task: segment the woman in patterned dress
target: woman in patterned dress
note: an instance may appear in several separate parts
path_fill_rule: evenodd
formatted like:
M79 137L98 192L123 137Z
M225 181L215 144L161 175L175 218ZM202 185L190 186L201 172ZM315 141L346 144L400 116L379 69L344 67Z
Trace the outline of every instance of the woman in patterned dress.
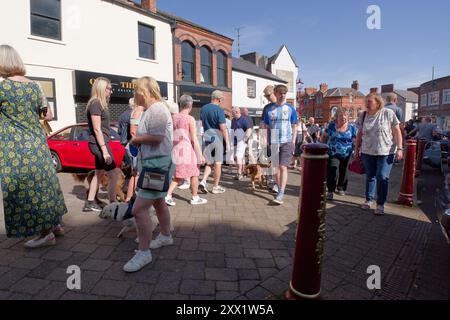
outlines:
M50 108L46 113L47 105L43 103L42 94L39 85L24 77L25 73L25 68L21 58L15 49L7 45L0 45L0 77L3 78L0 83L0 178L4 210L6 231L8 237L29 237L38 234L35 238L25 243L25 247L32 248L56 244L54 229L61 233L59 225L61 218L67 211L63 196L46 140L45 134L40 124L39 119L48 119L52 117Z

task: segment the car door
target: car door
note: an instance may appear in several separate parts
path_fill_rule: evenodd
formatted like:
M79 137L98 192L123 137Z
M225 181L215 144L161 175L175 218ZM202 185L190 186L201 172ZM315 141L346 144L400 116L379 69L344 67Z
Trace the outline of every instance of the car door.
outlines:
M95 159L88 147L89 129L87 125L77 125L74 131L72 143L72 154L73 152L72 161L72 166L80 168L93 169L95 168Z
M62 166L65 167L70 166L69 163L71 163L71 159L70 159L72 151L71 143L71 139L72 127L68 127L53 135L47 140L50 150L56 153L56 154L60 160Z
M125 150L124 146L120 143L120 137L116 131L112 127L110 130L110 140L109 145L115 161L118 168L120 168L122 162L125 154Z

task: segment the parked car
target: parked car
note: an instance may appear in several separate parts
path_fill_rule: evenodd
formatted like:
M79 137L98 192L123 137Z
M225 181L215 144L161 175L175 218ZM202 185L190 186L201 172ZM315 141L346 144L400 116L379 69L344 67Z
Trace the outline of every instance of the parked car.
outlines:
M450 172L450 166L449 168L450 163L448 159L450 156L449 152L450 146L450 140L442 140L438 141L435 141L427 143L424 153L423 162L424 163L432 167L440 169L442 174L444 175L448 172Z
M57 131L51 134L47 137L47 142L50 149L53 160L57 173L65 168L95 169L95 160L88 147L88 143L89 131L87 122L74 125L68 126ZM120 137L117 132L117 128L115 124L112 124L110 130L110 140L109 145L114 157L117 167L120 168L125 154L125 149L120 143Z
M436 203L437 213L438 219L441 225L447 240L449 240L450 236L450 173L445 175L443 187L436 197Z

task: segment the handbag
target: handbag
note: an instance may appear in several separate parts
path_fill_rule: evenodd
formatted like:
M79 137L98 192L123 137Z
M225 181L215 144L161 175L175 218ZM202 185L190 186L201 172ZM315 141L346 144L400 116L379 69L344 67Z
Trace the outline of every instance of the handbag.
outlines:
M365 169L362 161L360 157L358 156L352 160L349 166L349 170L355 173L359 174L363 174L365 173Z
M172 178L171 174L172 161L167 169L155 168L147 167L143 167L140 173L137 186L141 189L149 191L163 192L167 192L169 188Z

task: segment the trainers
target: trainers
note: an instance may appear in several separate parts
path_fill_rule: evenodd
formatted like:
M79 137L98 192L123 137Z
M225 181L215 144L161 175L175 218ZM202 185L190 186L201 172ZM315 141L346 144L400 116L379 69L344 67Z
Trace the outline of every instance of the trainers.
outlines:
M190 188L190 184L189 182L185 180L182 184L178 186L178 189L183 190L189 189Z
M207 199L202 198L198 197L197 199L192 199L190 202L191 205L197 205L206 204L208 202Z
M64 236L65 235L65 231L61 225L59 224L53 229L53 233L56 237L60 236Z
M170 206L175 206L176 204L172 197L166 196L165 199L166 204Z
M276 197L273 201L275 203L279 205L283 204L283 196L285 195L278 193Z
M332 192L328 192L327 195L327 200L333 200L333 196L334 196Z
M345 196L345 191L341 189L342 190L337 190L338 195L343 196Z
M52 232L45 236L46 237L39 236L31 240L28 241L23 245L27 248L35 248L54 245L56 244L56 241L55 236Z
M278 185L275 184L272 188L272 193L274 193L278 194L279 193L279 189Z
M379 205L377 204L375 211L374 209L374 214L377 215L384 215L384 205Z
M149 250L148 254L144 253L141 251L137 251L133 258L131 259L124 265L123 270L126 272L134 272L138 271L148 264L152 261L152 256L150 251Z
M226 192L226 191L223 187L219 186L215 186L217 187L213 187L212 192L214 194L221 194Z
M210 193L209 192L207 188L207 183L202 181L202 182L199 183L199 188L202 192L206 193Z
M366 210L371 209L371 208L373 204L373 202L371 201L366 201L362 204L361 204L360 208L361 206L361 208Z
M173 238L170 234L170 236L164 236L164 235L160 233L155 239L151 241L150 246L151 249L155 249L159 248L163 246L168 246L173 245Z
M93 201L86 201L84 206L82 210L84 212L92 212L90 211L101 212L102 210L102 209L98 204Z

